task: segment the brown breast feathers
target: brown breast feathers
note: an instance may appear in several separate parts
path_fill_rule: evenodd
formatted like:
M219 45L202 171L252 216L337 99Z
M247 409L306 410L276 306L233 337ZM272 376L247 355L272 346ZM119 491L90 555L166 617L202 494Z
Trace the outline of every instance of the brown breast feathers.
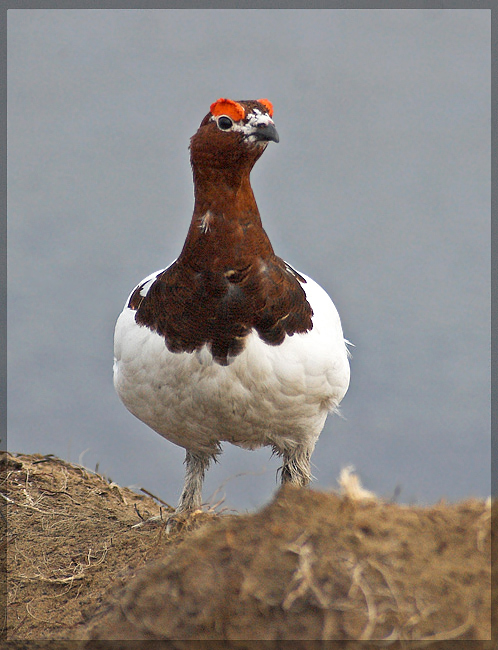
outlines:
M279 346L287 335L306 332L312 328L312 311L301 284L306 281L276 255L263 228L249 178L251 169L271 140L278 142L278 136L272 118L272 106L267 100L241 102L221 99L214 103L191 142L190 150L194 181L195 204L191 225L182 251L178 259L153 282L147 292L138 286L129 302L129 308L136 310L136 322L164 336L166 347L173 352L192 352L207 344L216 362L224 364L243 350L246 336L254 329L267 344Z
M265 342L272 345L279 345L287 335L310 330L312 311L300 283L305 281L279 258L264 260L257 259L247 268L225 272L195 271L178 261L161 274L151 286L145 297L140 296L141 286L137 288L130 300L129 307L137 310L136 323L146 326L164 337L168 349L173 352L192 352L207 344L215 360L222 365L227 365L229 356L235 356L243 350L245 337L254 329Z

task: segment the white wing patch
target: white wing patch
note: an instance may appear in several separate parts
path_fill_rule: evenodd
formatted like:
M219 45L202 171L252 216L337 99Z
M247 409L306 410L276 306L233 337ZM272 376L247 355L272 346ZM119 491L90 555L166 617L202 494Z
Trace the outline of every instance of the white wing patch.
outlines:
M155 272L146 277L142 282L135 287L128 297L126 305L128 305L134 293L140 288L140 296L144 298L147 294L150 288L159 275L164 272L165 268Z
M142 286L140 290L140 294L142 297L146 297L150 288L154 282L157 278L157 276L149 280L144 284Z

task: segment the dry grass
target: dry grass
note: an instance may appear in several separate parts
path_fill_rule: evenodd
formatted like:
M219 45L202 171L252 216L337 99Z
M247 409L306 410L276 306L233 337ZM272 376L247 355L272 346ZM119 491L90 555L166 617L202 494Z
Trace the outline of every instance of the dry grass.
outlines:
M491 596L490 592L491 502L470 500L455 504L442 503L426 508L385 503L364 489L350 469L341 474L339 494L291 488L282 489L271 504L256 514L222 516L204 512L195 513L171 534L150 519L168 516L172 509L149 494L138 495L76 465L47 456L4 456L1 496L9 511L8 543L9 601L8 635L11 640L50 639L49 647L57 649L56 639L81 638L83 646L94 649L109 647L99 639L137 639L132 647L120 642L114 648L137 647L138 641L185 639L224 640L229 646L211 646L236 648L244 640L273 641L272 648L283 647L285 640L301 640L301 648L310 648L311 640L363 640L371 648L380 640L392 647L429 647L440 642L457 643L459 648L490 637ZM179 640L167 647L186 648ZM494 610L498 610L497 594L493 594ZM478 646L492 648L491 641Z
M178 543L184 533L165 536L161 525L147 525L147 519L156 516L166 518L174 509L148 495L140 495L121 487L82 467L51 457L5 454L3 460L3 469L0 487L0 499L7 504L9 525L6 540L8 544L8 638L52 638L54 634L63 632L86 619L113 584L119 585L149 560L161 556L169 545ZM196 525L195 517L185 526L185 534ZM143 523L143 527L135 528L136 523Z

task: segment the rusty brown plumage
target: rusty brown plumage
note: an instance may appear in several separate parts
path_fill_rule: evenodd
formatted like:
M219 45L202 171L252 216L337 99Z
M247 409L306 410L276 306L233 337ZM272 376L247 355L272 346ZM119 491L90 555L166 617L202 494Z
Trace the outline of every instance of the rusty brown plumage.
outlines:
M215 360L222 365L243 350L245 337L254 329L265 343L278 346L289 335L310 330L312 326L312 311L301 284L306 281L276 255L264 230L250 183L250 171L265 149L266 142L249 142L243 130L222 131L209 113L203 120L190 145L195 201L193 216L183 249L178 259L153 282L145 296L141 295L139 286L129 301L129 307L136 310L136 322L149 328L164 337L166 345L171 352L192 352L207 344ZM255 101L239 102L247 114L256 108L263 113L268 113L268 105Z

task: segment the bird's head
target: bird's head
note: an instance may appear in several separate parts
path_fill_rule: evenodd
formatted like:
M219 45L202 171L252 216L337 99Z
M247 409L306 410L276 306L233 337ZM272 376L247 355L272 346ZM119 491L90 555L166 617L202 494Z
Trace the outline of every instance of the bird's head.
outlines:
M266 99L238 101L225 98L220 98L210 106L210 111L202 121L197 132L191 139L190 148L192 165L197 171L200 167L233 170L246 167L249 171L265 149L269 141L279 142L279 137L272 118L273 112L272 104Z

